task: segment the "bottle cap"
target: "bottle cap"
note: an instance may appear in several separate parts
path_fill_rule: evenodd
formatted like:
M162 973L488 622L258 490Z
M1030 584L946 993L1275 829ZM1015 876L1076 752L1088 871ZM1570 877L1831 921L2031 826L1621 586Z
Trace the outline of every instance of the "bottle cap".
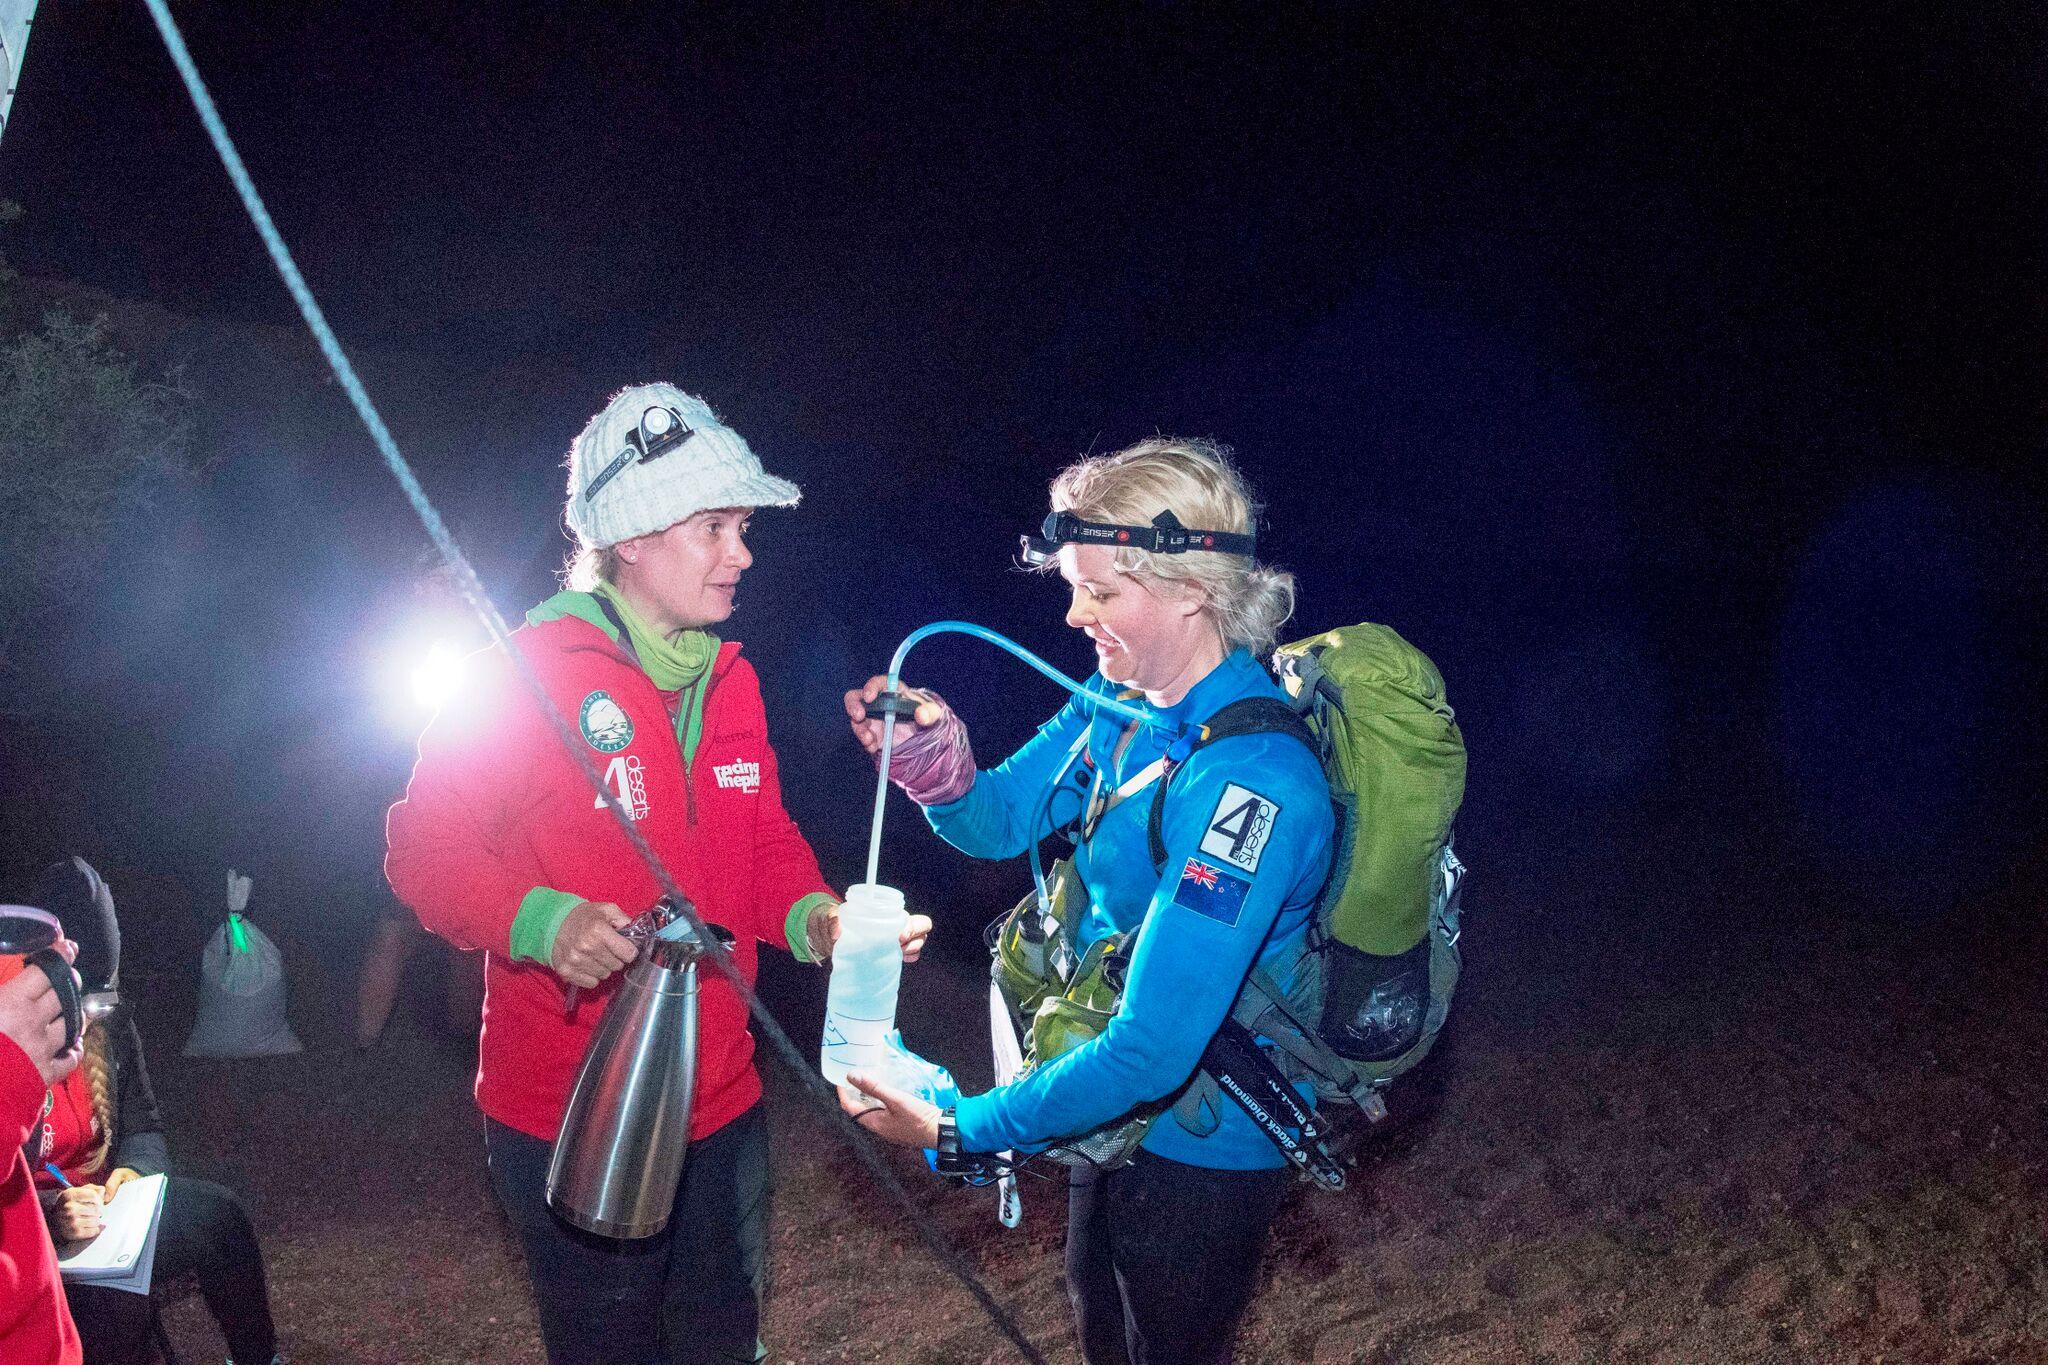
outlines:
M905 914L905 899L902 891L894 887L876 883L859 883L848 887L846 898L841 908L842 918L849 912L864 918L898 917Z

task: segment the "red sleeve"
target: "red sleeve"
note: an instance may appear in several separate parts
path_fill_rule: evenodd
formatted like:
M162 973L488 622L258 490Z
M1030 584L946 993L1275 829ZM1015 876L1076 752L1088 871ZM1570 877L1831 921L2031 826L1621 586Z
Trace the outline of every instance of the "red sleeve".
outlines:
M47 1089L37 1068L26 1052L10 1037L0 1033L0 1153L10 1153L23 1147L40 1117Z
M61 1287L56 1254L22 1148L42 1106L45 1089L41 1076L24 1050L10 1038L0 1035L0 1258L0 1360L75 1365L82 1360L80 1340Z
M767 737L764 708L761 791L756 816L756 934L761 940L786 950L789 946L786 930L788 916L796 901L818 892L837 896L825 882L814 852L784 807L780 788L778 759Z
M504 848L518 817L511 803L532 786L516 778L531 748L531 725L502 658L491 658L496 667L443 707L421 736L416 764L404 798L388 812L385 876L400 901L412 909L426 928L464 950L481 949L509 955L511 925L533 881L508 866Z

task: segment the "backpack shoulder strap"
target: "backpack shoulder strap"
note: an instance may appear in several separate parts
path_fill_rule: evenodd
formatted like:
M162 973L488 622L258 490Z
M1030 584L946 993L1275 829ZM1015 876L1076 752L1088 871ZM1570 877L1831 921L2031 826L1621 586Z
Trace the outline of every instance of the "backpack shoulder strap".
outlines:
M1166 856L1162 830L1165 797L1175 772L1196 751L1220 740L1249 735L1275 733L1291 735L1307 746L1311 754L1319 754L1317 740L1305 721L1289 703L1270 697L1245 697L1218 710L1195 733L1183 752L1180 741L1169 751L1165 766L1155 786L1148 819L1149 850L1156 868L1163 872Z

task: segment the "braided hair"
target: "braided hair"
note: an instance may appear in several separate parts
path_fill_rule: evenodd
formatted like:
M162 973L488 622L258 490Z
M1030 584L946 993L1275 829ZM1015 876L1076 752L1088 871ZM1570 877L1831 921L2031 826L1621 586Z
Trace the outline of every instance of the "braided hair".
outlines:
M101 1142L82 1167L95 1174L102 1171L112 1151L118 1110L111 1042L104 1021L95 1021L85 1030L80 1070L86 1081L93 1114L98 1123Z

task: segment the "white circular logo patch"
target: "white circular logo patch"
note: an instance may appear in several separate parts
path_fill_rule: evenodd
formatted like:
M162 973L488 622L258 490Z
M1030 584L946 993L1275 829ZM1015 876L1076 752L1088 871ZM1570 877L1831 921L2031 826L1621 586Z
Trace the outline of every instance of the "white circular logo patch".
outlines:
M632 722L623 709L604 690L595 690L586 696L580 707L579 723L582 734L588 743L601 752L614 753L630 745L634 734Z

